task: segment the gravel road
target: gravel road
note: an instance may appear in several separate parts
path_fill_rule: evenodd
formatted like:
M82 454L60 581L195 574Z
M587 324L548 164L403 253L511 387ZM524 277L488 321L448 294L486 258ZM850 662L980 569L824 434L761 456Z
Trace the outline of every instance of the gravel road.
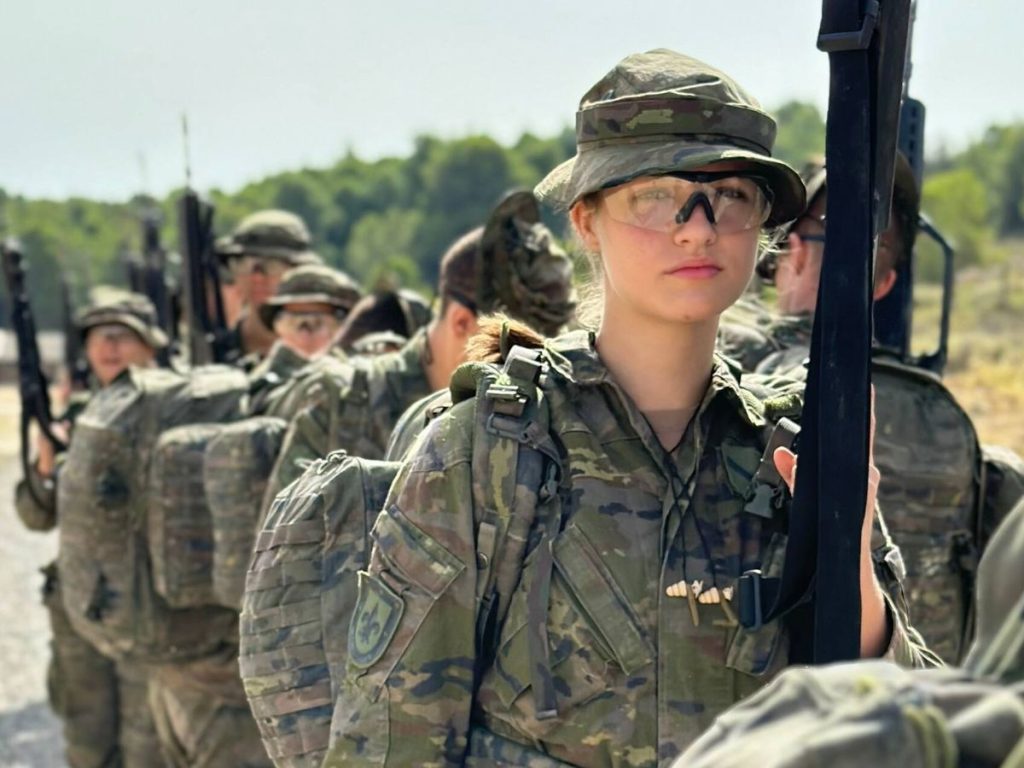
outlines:
M59 723L51 713L46 702L45 677L48 657L49 623L40 599L41 576L39 568L54 558L56 551L56 533L41 534L28 531L22 526L13 509L13 488L21 473L17 451L17 432L11 410L16 407L9 396L0 396L0 671L0 766L7 768L65 768Z

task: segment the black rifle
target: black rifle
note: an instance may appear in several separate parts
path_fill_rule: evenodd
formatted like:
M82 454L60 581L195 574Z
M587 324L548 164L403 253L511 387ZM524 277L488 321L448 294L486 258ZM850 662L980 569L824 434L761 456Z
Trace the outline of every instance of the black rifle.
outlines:
M75 323L73 306L70 285L66 275L61 276L61 292L62 316L64 331L64 359L72 391L83 391L89 389L89 368L81 347L81 335Z
M157 362L164 367L169 367L172 354L178 338L178 319L176 315L174 298L175 288L171 283L167 274L167 254L160 241L160 218L155 210L149 209L141 217L142 247L140 291L150 298L156 310L157 323L167 336L171 343L157 353Z
M187 187L179 203L181 248L183 255L183 291L189 338L190 361L192 365L232 362L237 356L237 351L231 341L225 318L218 261L214 249L213 222L213 207Z
M30 424L34 420L57 451L66 450L66 443L55 433L47 379L42 368L42 362L37 339L35 322L27 292L21 247L15 239L8 239L0 245L5 279L11 304L11 324L17 340L19 388L21 403L21 418L20 429L22 465L30 493L41 506L47 506L33 480L34 474L30 468L29 453Z
M933 241L943 255L943 293L938 346L933 352L917 356L912 355L911 346L912 339L915 254L911 254L897 269L897 279L891 291L874 305L875 338L879 345L895 353L906 363L927 369L941 375L948 357L948 336L953 294L955 253L952 245L923 213L918 219L918 231ZM925 104L909 95L909 85L912 72L911 49L912 35L908 35L908 40L903 83L903 102L900 110L898 144L899 149L909 162L919 189L922 185L924 166L924 136L926 113ZM912 31L916 14L916 0L911 7L910 27Z
M826 252L818 293L800 440L800 468L790 515L787 551L781 580L764 579L759 572L744 574L738 591L744 624L753 626L784 615L790 627L790 659L795 663L825 663L860 656L860 553L868 474L872 271L877 235L887 227L891 201L898 118L910 16L910 0L824 0L818 47L829 54L831 75L826 140L829 174Z

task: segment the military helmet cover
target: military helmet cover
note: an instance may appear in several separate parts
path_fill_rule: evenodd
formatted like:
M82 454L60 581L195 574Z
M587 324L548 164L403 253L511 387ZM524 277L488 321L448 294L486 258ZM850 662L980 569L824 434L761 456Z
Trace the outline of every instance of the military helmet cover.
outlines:
M322 265L313 264L295 267L284 274L275 295L259 308L260 318L267 327L271 327L276 316L285 305L297 303L320 303L329 305L346 313L361 299L362 293L358 284L345 272Z
M587 194L625 183L637 177L685 171L725 161L744 161L763 179L772 199L772 209L766 224L773 227L795 218L804 209L805 191L799 175L786 162L770 157L777 129L774 119L760 108L759 103L724 73L696 59L664 48L626 57L582 96L576 118L577 155L555 168L535 189L539 199L565 209Z
M233 248L224 243L219 246L219 250L226 255L246 255L284 260L293 265L318 264L323 262L310 248L311 239L307 226L299 216L285 210L269 209L250 214L241 221L230 236Z
M488 312L505 311L520 318L545 335L554 335L570 320L576 308L572 289L573 268L569 257L557 243L549 229L541 223L539 204L534 194L527 190L514 190L506 195L496 207L484 228L481 239L481 267L479 271L477 289L478 305Z
M76 325L83 339L92 328L102 325L113 324L125 326L134 332L151 348L158 349L165 347L169 342L163 330L159 327L155 308L149 298L141 294L101 285L91 292L89 305L82 309L76 316Z

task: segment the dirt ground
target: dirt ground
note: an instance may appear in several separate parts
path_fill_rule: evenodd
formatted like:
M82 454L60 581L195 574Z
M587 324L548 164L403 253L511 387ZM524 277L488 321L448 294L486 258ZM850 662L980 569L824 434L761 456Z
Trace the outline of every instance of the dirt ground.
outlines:
M18 456L17 400L14 388L4 387L0 389L0 563L0 595L0 666L3 670L0 680L0 766L15 768L64 768L63 748L58 721L51 714L46 701L45 679L48 650L49 627L46 613L40 602L41 576L38 569L54 558L56 551L56 535L30 532L21 525L13 510L13 487L21 472Z

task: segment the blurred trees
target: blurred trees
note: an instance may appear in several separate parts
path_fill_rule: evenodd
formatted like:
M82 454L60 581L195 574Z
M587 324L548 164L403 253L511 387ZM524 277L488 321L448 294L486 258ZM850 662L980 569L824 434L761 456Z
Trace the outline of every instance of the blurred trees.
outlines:
M430 291L436 281L438 259L457 236L481 223L502 192L517 186L532 187L546 172L574 153L574 133L569 129L547 139L527 133L507 147L484 135L445 140L430 136L418 136L408 157L366 160L349 151L330 167L290 171L255 181L234 192L213 189L208 194L217 207L216 231L226 234L245 215L260 208L281 207L301 215L310 227L315 247L326 260L370 284L397 282ZM140 243L138 215L149 202L138 197L121 205L75 198L63 201L31 200L0 190L0 233L21 236L31 265L30 285L42 328L59 324L58 275L67 272L80 302L88 285L103 281L125 283L122 254ZM1024 123L993 127L961 153L941 155L927 167L924 193L925 209L958 247L960 265L998 258L1000 250L991 246L996 237L1024 235ZM775 110L780 122L775 154L800 168L808 156L824 151L824 120L816 105L792 100ZM177 190L156 203L163 213L164 244L175 247ZM564 217L546 210L544 217L557 234L565 231Z

